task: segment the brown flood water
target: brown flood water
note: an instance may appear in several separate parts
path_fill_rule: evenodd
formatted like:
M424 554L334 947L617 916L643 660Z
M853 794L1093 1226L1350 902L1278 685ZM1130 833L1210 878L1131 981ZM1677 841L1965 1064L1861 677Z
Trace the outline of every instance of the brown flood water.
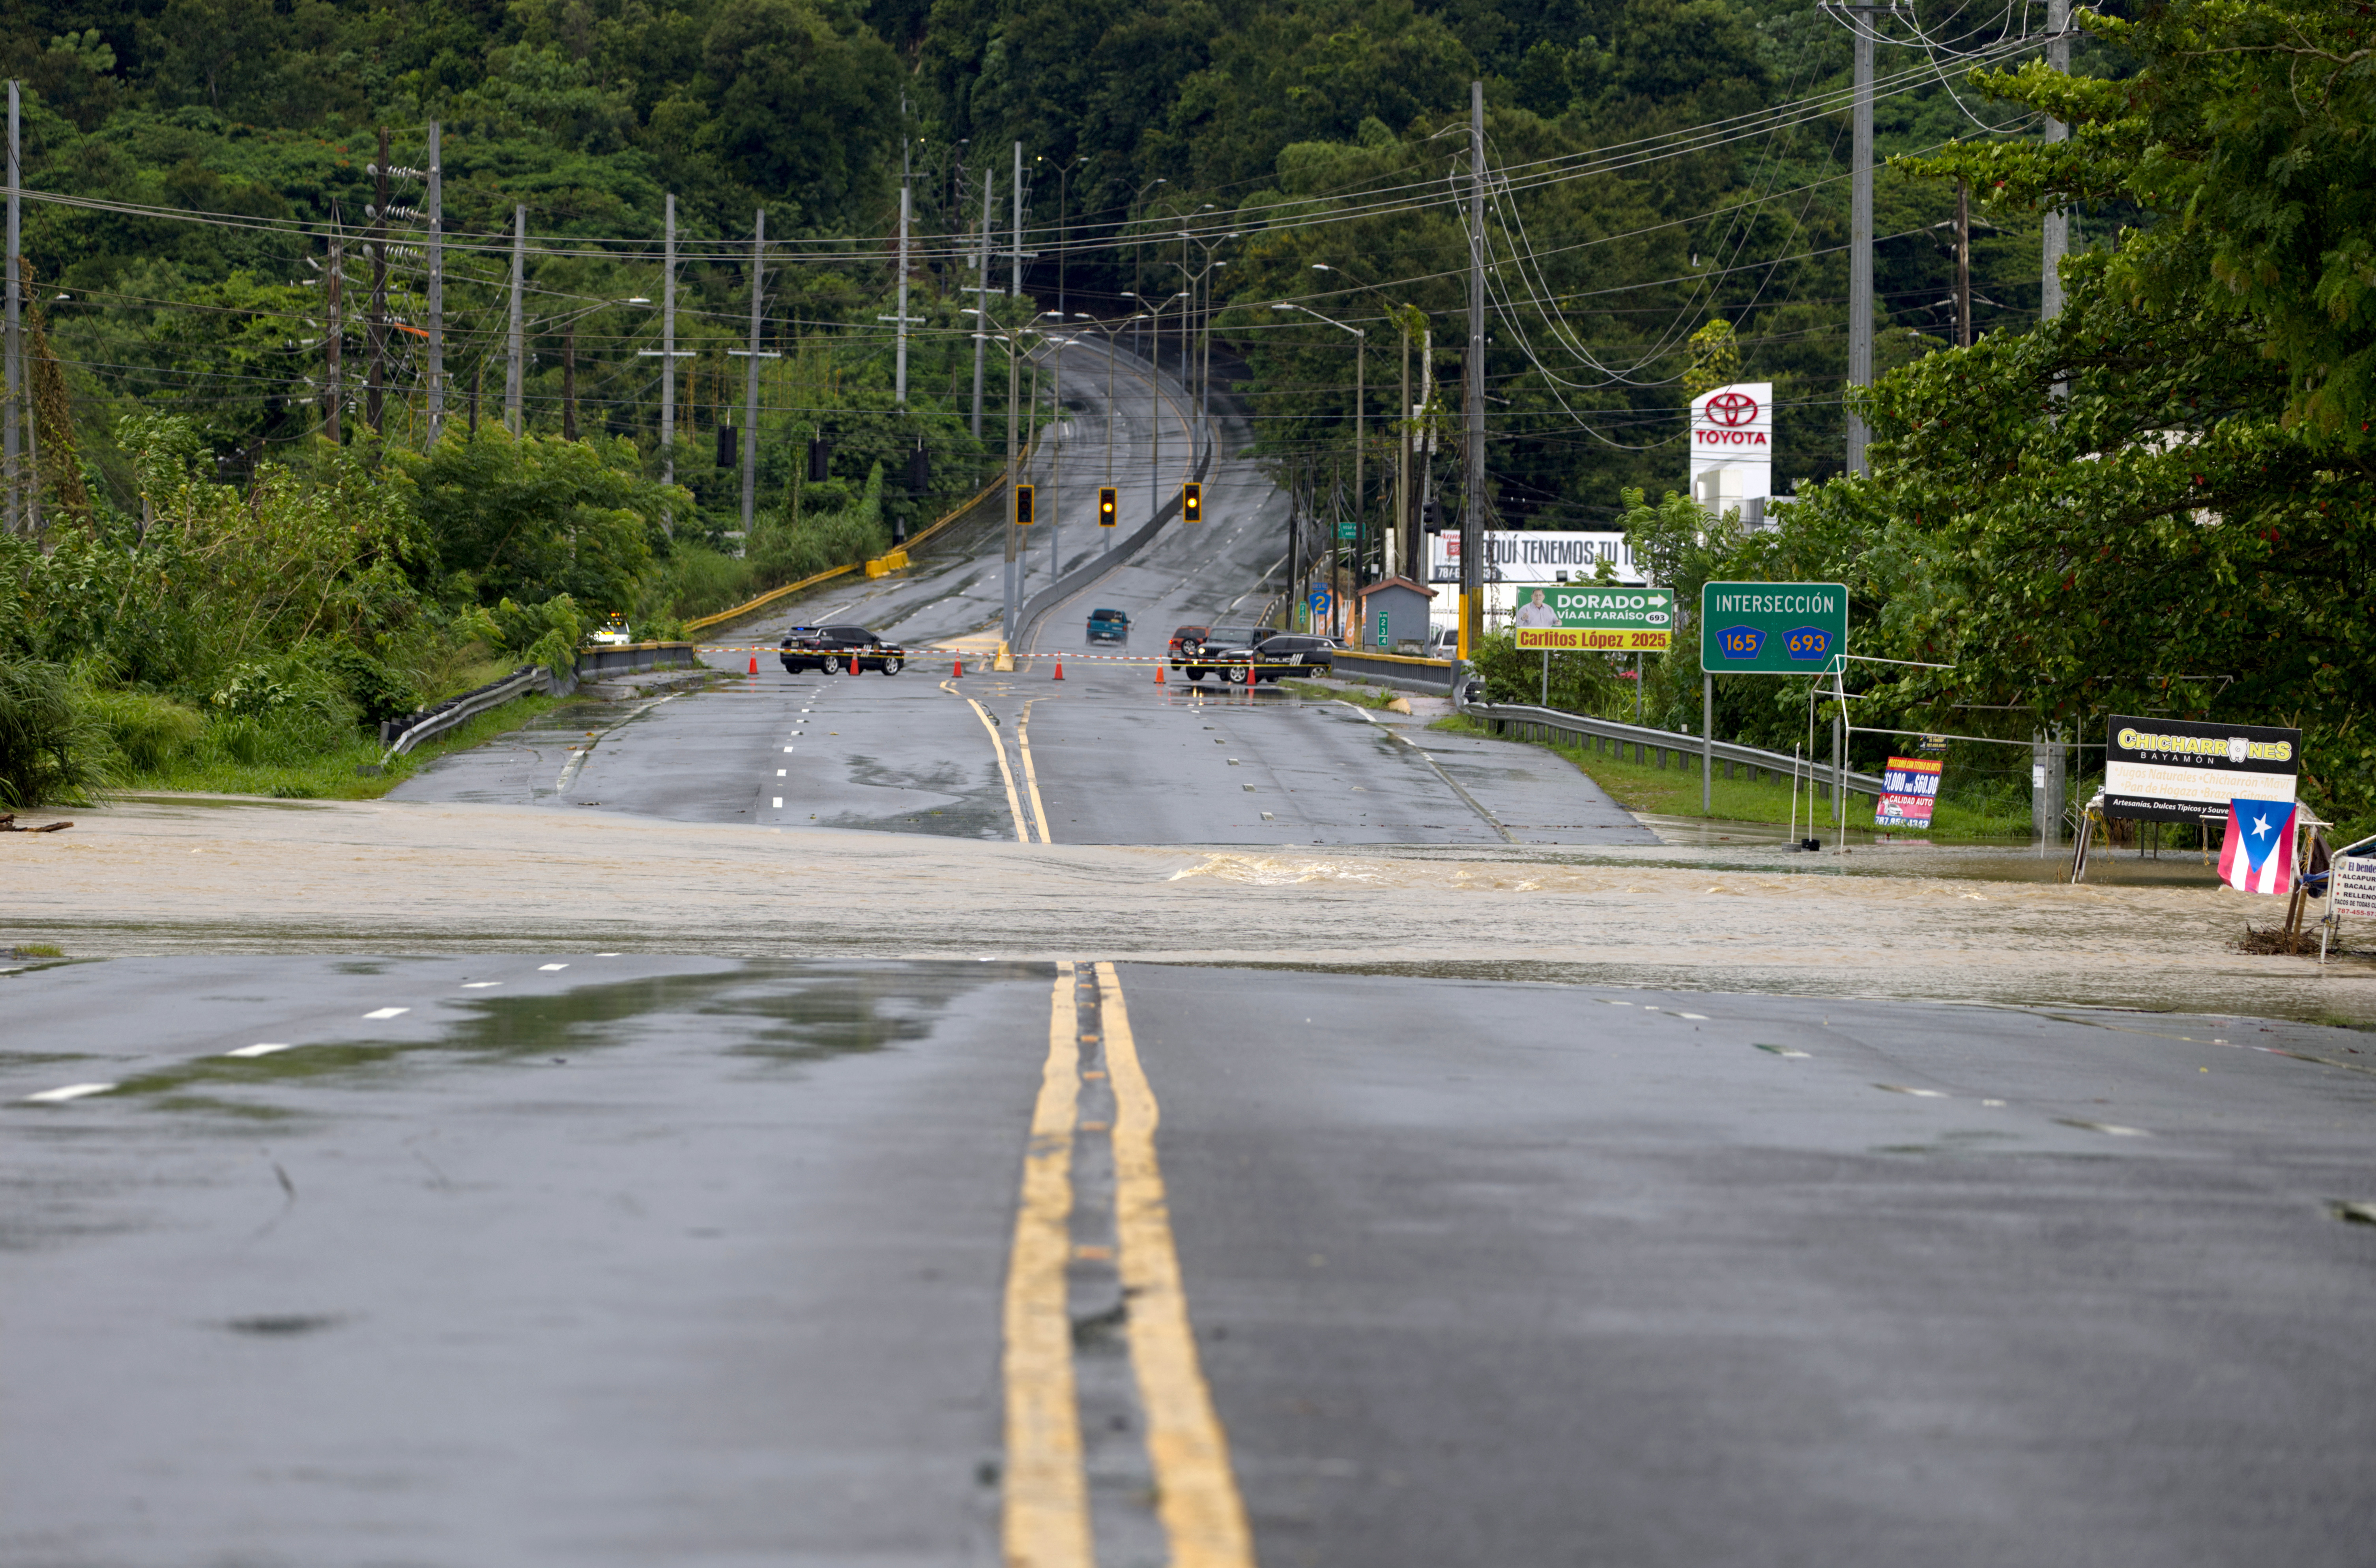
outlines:
M1338 968L1664 988L2125 1006L2376 1025L2376 961L2245 957L2229 946L2245 922L2280 920L2284 904L2216 886L2190 859L2099 868L2094 886L2054 884L2033 851L1859 846L1852 856L1792 855L1773 845L1666 846L1610 852L1572 849L1243 849L1016 845L917 836L693 825L534 808L145 798L78 814L69 832L0 837L0 944L54 942L71 957L172 953L627 950L807 957L1102 957ZM2348 923L2345 942L2376 948L2376 932Z

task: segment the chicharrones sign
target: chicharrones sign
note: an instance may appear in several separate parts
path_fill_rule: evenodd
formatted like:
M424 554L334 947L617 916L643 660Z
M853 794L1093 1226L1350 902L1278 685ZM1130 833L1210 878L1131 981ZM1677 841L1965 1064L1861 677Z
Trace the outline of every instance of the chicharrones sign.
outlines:
M2223 814L2231 799L2293 802L2299 770L2300 731L2295 729L2209 723L2115 715L2109 719L2103 800L2107 817L2196 823L2206 814Z

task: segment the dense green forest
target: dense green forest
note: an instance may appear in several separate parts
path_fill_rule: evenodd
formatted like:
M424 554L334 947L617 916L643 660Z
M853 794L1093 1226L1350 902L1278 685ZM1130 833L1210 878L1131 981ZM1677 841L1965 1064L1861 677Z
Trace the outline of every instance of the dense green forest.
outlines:
M377 136L389 137L391 242L386 395L390 439L424 440L421 210L428 123L443 125L448 402L491 418L504 380L507 234L517 206L531 234L528 427L630 438L659 474L657 308L659 248L665 195L679 203L685 338L676 472L714 532L732 526L735 497L707 434L735 417L753 213L768 210L767 337L806 357L768 366L763 494L783 497L803 437L830 426L853 473L924 434L954 491L979 469L969 439L925 416L964 408L970 369L959 309L987 178L1004 249L1015 145L1026 168L1026 292L1040 305L1111 316L1211 268L1223 361L1258 414L1264 449L1285 458L1341 445L1352 375L1338 334L1279 322L1263 304L1301 297L1377 339L1372 413L1390 413L1400 307L1445 341L1463 335L1465 236L1454 195L1470 79L1486 81L1491 161L1507 180L1490 215L1500 313L1491 365L1496 510L1515 524L1612 518L1624 486L1679 482L1685 340L1713 317L1734 321L1747 375L1781 382L1783 476L1812 480L1839 469L1847 200L1844 104L1793 109L1846 85L1851 45L1840 25L1795 0L1572 0L1539 6L1364 0L1256 4L704 0L671 9L623 0L348 6L252 0L101 6L34 2L18 6L3 67L26 86L26 184L76 200L29 206L26 242L86 463L115 506L132 503L114 425L129 407L186 413L230 472L297 449L320 428L329 232L342 236L347 396L361 400ZM1877 223L1884 364L1950 340L1948 192L1883 171ZM2031 120L1944 86L1935 50L1884 50L1878 133L1884 156ZM902 169L915 187L921 332L914 428L863 419L888 407L887 289ZM1982 329L2026 324L2038 301L2035 221L2002 220L1977 246ZM2022 29L2019 9L1932 18L1966 53ZM160 207L216 216L203 224L145 216Z
M1342 485L1350 469L1353 358L1344 333L1272 305L1292 300L1367 332L1372 519L1407 355L1440 418L1456 417L1465 331L1467 84L1486 84L1489 508L1507 525L1631 527L1671 575L1786 570L1847 576L1877 638L1959 671L1874 688L1874 701L2011 713L2006 727L2085 726L2110 702L2355 724L2356 632L2327 645L2257 629L2195 660L2146 653L2145 579L2170 613L2184 570L2115 576L2074 615L2083 534L2105 562L2196 558L2231 623L2317 624L2329 558L2296 549L2365 506L2324 490L2314 524L2228 529L2213 551L2172 519L2254 516L2267 496L2147 501L2102 484L2249 427L2323 485L2360 476L2305 434L2342 395L2302 393L2302 355L2363 353L2355 271L2318 252L2239 260L2216 247L2187 280L2133 260L2206 223L2196 189L2155 169L2366 147L2365 65L2337 65L2330 96L2274 127L2222 109L2252 84L2197 75L2140 109L2204 35L2238 60L2353 59L2348 18L2214 0L2083 14L2071 78L1987 72L2034 56L2043 6L1940 6L1894 18L1879 50L1874 477L1842 481L1850 39L1837 15L1782 0L701 0L662 10L634 0L32 3L0 43L23 93L30 358L41 529L12 536L0 639L88 716L143 706L195 755L234 717L312 712L327 733L458 683L614 611L659 631L757 588L876 552L981 483L1004 436L1002 374L972 434L973 302L1013 328L1051 309L1113 323L1160 299L1167 362L1183 321L1209 325L1219 373L1281 478ZM1777 382L1776 481L1805 497L1778 534L1689 526L1656 498L1683 484L1683 386L1697 334L1729 323L1744 377ZM742 423L754 214L766 210L757 507L747 534L719 427ZM432 122L443 131L445 437L429 441L422 179ZM893 398L896 212L904 179L915 203L910 398ZM2039 332L2039 210L2073 213L2072 312ZM1952 216L1958 175L1973 188L1977 347L1954 348ZM503 428L514 214L526 227L522 434ZM1728 731L1796 733L1806 695L1752 687L1724 696ZM664 210L674 196L680 362L659 360ZM1694 718L1680 667L1646 694L1677 728ZM1016 160L1024 170L1023 260L1007 259ZM326 439L331 348L341 362L341 440ZM92 754L148 755L125 719ZM2251 268L2297 269L2310 311ZM802 477L816 436L832 442L829 480ZM2040 147L2049 113L2082 127L2075 141ZM676 445L659 440L663 381L676 398ZM1437 463L1437 498L1457 505L1455 464ZM374 261L385 261L385 329L374 328ZM911 493L906 457L921 445L929 478ZM2102 516L2052 505L2084 492Z

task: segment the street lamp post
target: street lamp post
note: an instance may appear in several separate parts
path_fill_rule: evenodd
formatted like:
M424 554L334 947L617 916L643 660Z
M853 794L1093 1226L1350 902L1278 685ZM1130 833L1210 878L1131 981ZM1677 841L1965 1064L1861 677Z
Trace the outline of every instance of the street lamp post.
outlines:
M1206 266L1190 273L1183 259L1181 267L1192 289L1203 288L1206 302L1199 319L1201 340L1194 389L1197 400L1198 421L1210 445L1209 386L1210 329L1212 312L1210 306L1210 285L1206 280L1212 270L1228 266L1226 262L1214 259L1211 253L1222 244L1241 238L1237 232L1230 232L1208 243L1184 231L1179 236L1184 246L1194 244L1206 256ZM1184 362L1189 350L1183 316L1182 350Z
M1162 426L1160 411L1159 362L1150 361L1150 410L1151 430L1150 488L1150 517L1158 505L1160 433ZM1145 313L1158 343L1160 335L1159 315L1167 305L1193 298L1188 291L1181 290L1163 303ZM1182 319L1184 324L1186 306L1182 305Z
M1332 273L1375 295L1385 303L1397 326L1401 352L1399 397L1396 424L1399 434L1396 471L1396 500L1393 523L1384 532L1381 564L1384 575L1392 576L1410 564L1401 559L1411 506L1410 474L1413 440L1409 428L1410 408L1411 336L1406 317L1407 307L1397 307L1374 287L1329 264L1314 263L1312 269Z
M1134 241L1134 288L1129 297L1137 298L1139 290L1143 288L1143 261L1144 239L1140 238ZM1135 230L1138 220L1138 208L1146 192L1160 184L1167 184L1167 179L1159 177L1141 186L1132 198L1130 222L1132 229ZM1145 343L1143 336L1137 339L1136 348L1143 353Z
M1354 336L1357 341L1357 384L1355 404L1355 440L1354 531L1359 536L1364 494L1365 408L1366 382L1366 332L1299 303L1282 302L1272 306L1277 312L1301 312ZM1332 580L1333 624L1338 636L1344 636L1342 600ZM1342 549L1342 540L1332 540L1331 564L1336 564Z

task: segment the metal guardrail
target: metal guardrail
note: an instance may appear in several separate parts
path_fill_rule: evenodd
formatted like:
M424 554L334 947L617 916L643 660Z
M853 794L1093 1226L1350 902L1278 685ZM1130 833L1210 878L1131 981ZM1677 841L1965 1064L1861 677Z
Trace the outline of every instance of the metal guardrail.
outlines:
M1512 733L1529 740L1570 736L1602 752L1613 743L1622 760L1628 746L1634 747L1636 760L1669 766L1669 753L1677 755L1677 766L1693 766L1703 753L1701 737L1532 706L1472 703L1461 712L1497 733ZM1762 748L1717 740L1711 748L1715 761L1731 766L1748 766L1752 781L1760 772L1788 778L1795 767L1801 778L1812 778L1822 798L1828 799L1833 772L1831 766ZM1874 776L1850 771L1845 776L1849 791L1877 795L1884 791L1885 780Z
M448 699L426 710L400 719L384 721L381 730L382 742L386 749L382 765L480 714L534 690L551 690L552 682L550 672L541 666L526 666L504 679Z

